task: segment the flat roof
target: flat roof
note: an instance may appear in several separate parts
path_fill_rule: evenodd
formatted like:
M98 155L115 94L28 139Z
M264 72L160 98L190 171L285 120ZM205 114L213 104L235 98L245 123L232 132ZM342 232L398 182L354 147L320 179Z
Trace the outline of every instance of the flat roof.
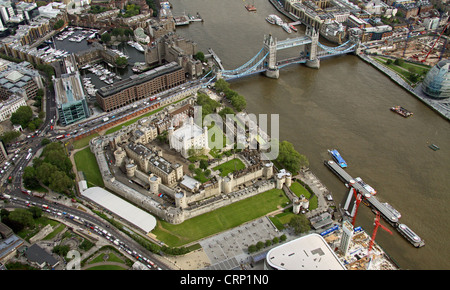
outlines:
M272 249L267 253L266 260L267 264L276 269L283 270L344 270L346 269L339 259L323 238L323 237L318 234L311 234L291 241Z
M154 216L143 210L135 206L123 199L109 192L102 188L98 187L91 187L81 192L81 194L96 203L107 209L117 215L126 220L137 227L141 229L146 233L150 232L155 228L156 224L156 220Z

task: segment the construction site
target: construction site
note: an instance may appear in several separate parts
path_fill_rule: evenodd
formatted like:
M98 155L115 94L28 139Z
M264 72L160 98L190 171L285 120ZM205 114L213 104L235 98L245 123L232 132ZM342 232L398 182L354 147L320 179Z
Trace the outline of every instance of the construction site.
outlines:
M419 62L432 67L438 63L442 59L450 58L450 54L448 51L448 36L444 35L444 33L450 25L450 21L442 30L438 31L434 34L428 34L424 31L420 32L408 32L406 36L406 40L396 41L396 38L386 39L383 44L372 46L370 50L372 52L411 61Z
M399 270L399 267L375 241L369 251L369 249L372 239L370 235L360 228L356 228L355 232L349 244L346 254L342 253L339 249L342 239L343 232L342 229L336 231L324 237L325 240L335 252L338 257L348 270Z
M444 36L439 39L435 36L422 36L412 38L407 41L403 42L399 42L385 47L383 54L397 58L401 58L406 60L422 62L423 64L428 65L432 67L438 63L442 59L450 58L450 54L447 49L448 43L448 37Z

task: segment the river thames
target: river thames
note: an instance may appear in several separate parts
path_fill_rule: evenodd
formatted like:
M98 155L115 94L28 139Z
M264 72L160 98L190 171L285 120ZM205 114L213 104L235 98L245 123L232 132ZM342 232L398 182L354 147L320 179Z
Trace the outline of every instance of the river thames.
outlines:
M400 221L408 226L425 240L425 246L417 250L393 228L383 221L381 222L392 231L393 236L379 229L375 240L398 264L402 269L450 269L450 252L448 248L450 231L447 225L450 215L450 156L448 152L450 141L450 123L393 82L383 74L354 55L347 55L322 60L320 69L312 69L302 65L294 65L281 69L279 79L270 79L261 75L257 75L232 81L231 88L247 98L247 111L257 114L278 114L280 119L280 139L290 141L300 153L308 157L311 169L332 193L336 203L340 203L347 193L346 188L340 180L323 165L323 161L330 158L326 149L337 148L348 164L347 172L354 177L358 176L377 190L377 198L382 202L388 202L402 214ZM173 14L178 16L184 13L194 15L198 12L204 20L203 24L196 21L187 26L178 27L176 33L196 42L199 50L206 54L209 47L221 58L225 69L235 69L249 60L262 48L264 35L271 34L279 40L304 35L305 27L299 25L297 33L287 34L282 28L268 23L265 19L269 14L279 14L267 0L254 0L257 11L252 13L247 11L242 0L191 0L187 1L173 0ZM374 214L366 206L361 206L355 224L363 227L368 233L372 234ZM388 110L395 105L400 105L413 112L414 116L406 119ZM278 55L278 60L297 55L298 51L291 49ZM427 147L432 143L440 146L441 150L434 151Z

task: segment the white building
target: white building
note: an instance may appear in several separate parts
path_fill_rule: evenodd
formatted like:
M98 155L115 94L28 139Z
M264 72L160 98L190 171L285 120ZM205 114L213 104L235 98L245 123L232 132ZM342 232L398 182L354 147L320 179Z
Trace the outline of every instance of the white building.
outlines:
M26 106L25 97L23 96L18 96L12 95L9 99L0 103L0 122L2 122L10 118L12 113L16 112L18 108L22 106Z
M264 266L265 269L284 270L345 270L345 267L321 235L313 233L299 238L283 244L272 249L267 253Z
M148 44L150 42L150 38L149 36L145 34L144 29L140 27L139 27L135 29L134 34L136 41L139 42Z
M202 128L194 123L192 116L188 122L175 131L173 127L169 127L169 141L170 147L181 153L184 158L189 157L188 152L189 149L204 149L209 150L208 143L208 132L206 127Z

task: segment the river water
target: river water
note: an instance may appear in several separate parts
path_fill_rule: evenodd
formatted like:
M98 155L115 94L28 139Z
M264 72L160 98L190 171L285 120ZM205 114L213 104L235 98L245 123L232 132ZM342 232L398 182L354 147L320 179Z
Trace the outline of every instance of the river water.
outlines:
M390 80L384 75L355 56L347 55L322 60L320 69L311 69L301 65L295 65L282 69L277 80L258 75L231 81L231 87L246 98L248 111L253 113L280 114L280 139L292 142L297 150L308 157L311 169L332 193L337 204L348 194L346 188L340 180L323 165L323 161L330 158L326 149L337 148L350 166L345 170L354 177L358 176L378 191L377 196L380 201L389 203L402 214L400 221L406 224L425 240L426 246L416 249L393 228L382 221L394 234L390 235L382 229L377 230L376 242L404 269L450 269L450 252L448 248L449 231L450 177L450 156L448 152L450 141L450 123ZM172 0L174 15L199 13L205 21L176 28L178 34L197 42L199 50L206 54L208 48L212 48L221 59L226 69L234 69L248 61L262 48L264 35L269 33L281 40L303 35L305 28L300 26L297 33L287 34L282 28L267 23L264 18L270 14L279 14L267 0L257 0L253 2L257 8L257 13L246 12L243 0ZM372 234L374 214L366 206L361 206L356 223ZM415 113L413 117L406 119L388 110L392 105L401 105ZM278 59L295 56L298 52L293 49L278 55ZM427 147L431 142L440 146L441 150L433 151Z

